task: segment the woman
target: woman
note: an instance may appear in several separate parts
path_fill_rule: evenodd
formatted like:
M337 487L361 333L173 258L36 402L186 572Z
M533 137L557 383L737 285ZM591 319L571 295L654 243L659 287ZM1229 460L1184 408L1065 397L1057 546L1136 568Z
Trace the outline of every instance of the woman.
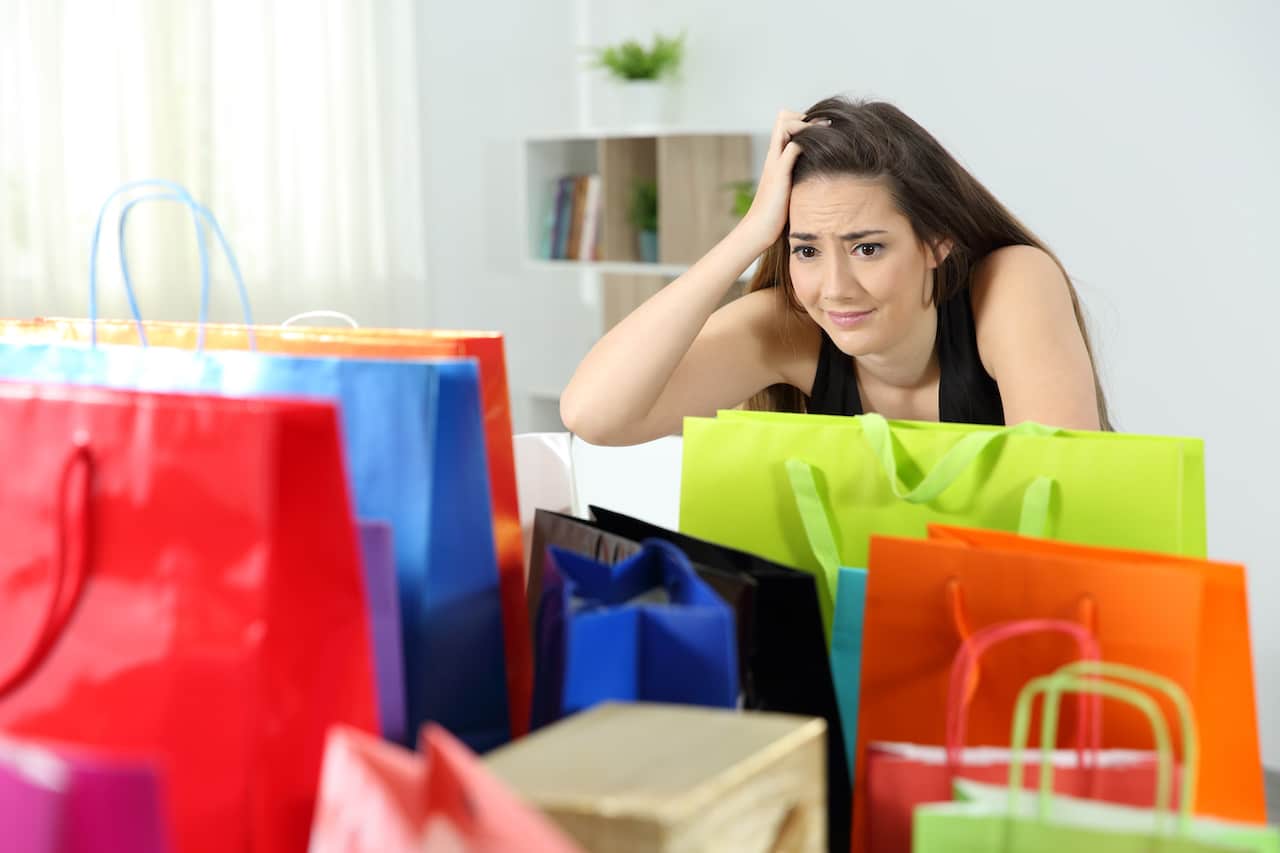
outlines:
M754 408L850 415L873 411L897 419L1000 424L1030 421L1076 429L1110 428L1074 288L1054 255L921 127L892 105L830 98L802 114L782 111L777 119L753 205L734 230L686 272L618 324L590 350L562 396L561 415L568 429L595 444L632 444L679 432L684 416L704 416L748 402ZM717 310L729 289L758 256L762 261L747 294Z

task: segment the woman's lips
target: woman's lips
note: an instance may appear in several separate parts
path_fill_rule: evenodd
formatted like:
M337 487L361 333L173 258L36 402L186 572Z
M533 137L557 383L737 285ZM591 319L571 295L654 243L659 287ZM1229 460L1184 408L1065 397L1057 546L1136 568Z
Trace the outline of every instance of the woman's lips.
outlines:
M841 312L827 311L828 316L831 320L833 324L842 329L853 328L860 324L873 313L874 309L870 309L862 311L847 311Z

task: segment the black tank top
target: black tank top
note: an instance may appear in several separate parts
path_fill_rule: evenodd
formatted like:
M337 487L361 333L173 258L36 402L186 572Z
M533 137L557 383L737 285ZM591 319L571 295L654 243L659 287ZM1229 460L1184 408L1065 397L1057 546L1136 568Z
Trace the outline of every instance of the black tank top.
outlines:
M969 294L966 289L938 306L937 351L940 366L939 401L940 420L944 422L1004 425L1004 413L997 383L982 366L977 347L975 322ZM814 414L859 415L863 412L854 372L853 359L842 352L823 330L822 341L812 392L807 401L807 411Z

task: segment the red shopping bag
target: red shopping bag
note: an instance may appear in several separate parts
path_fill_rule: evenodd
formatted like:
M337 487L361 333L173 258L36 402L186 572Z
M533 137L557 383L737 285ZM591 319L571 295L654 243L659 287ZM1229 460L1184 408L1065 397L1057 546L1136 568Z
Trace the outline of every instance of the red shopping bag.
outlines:
M492 776L463 744L438 725L429 724L422 731L420 755L346 727L335 727L329 734L320 794L309 853L504 853L515 850L531 853L576 853L580 848Z
M326 730L335 721L375 731L377 722L369 632L357 544L339 445L337 413L331 404L152 394L84 388L0 384L0 519L0 731L96 747L154 761L168 782L173 835L181 851L300 850L305 848Z
M965 638L952 664L946 709L946 744L942 747L908 743L880 742L868 744L866 756L868 849L874 853L910 853L913 813L918 804L953 800L953 781L959 778L1001 785L1008 778L1010 755L1008 748L992 746L964 749L968 710L976 690L980 689L979 660L992 646L1037 634L1058 633L1075 639L1079 659L1099 661L1099 645L1088 629L1079 623L1055 619L1030 619L991 625ZM1155 795L1157 758L1154 752L1134 750L1101 750L1101 707L1096 697L1076 714L1076 750L1054 750L1049 755L1055 766L1054 789L1059 793L1145 807ZM1037 780L1027 777L1026 787L1034 789ZM1047 664L1042 674L1050 674L1055 668Z

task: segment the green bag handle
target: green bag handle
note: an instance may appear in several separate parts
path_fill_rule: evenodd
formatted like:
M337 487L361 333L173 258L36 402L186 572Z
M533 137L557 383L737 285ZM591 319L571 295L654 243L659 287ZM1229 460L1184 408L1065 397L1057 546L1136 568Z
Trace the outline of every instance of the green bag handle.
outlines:
M865 438L884 471L894 495L908 503L921 504L934 500L962 476L971 465L998 441L1009 435L1047 437L1063 434L1063 430L1029 422L996 430L976 432L966 435L957 442L914 488L908 488L898 475L898 465L889 422L880 414L870 413L858 417ZM1018 532L1023 535L1041 537L1047 533L1054 480L1047 477L1036 477L1025 491Z
M1198 728L1192 703L1183 688L1173 680L1149 671L1128 665L1098 660L1081 660L1063 666L1056 671L1055 675L1098 677L1131 682L1159 692L1169 698L1176 710L1182 735L1183 765L1180 791L1179 829L1188 830L1195 799L1199 772L1199 749ZM1060 693L1052 691L1046 697L1046 710L1041 730L1051 734L1056 727L1060 698ZM1047 769L1042 763L1041 774L1043 787Z
M1172 768L1172 752L1168 727L1155 702L1150 696L1137 689L1109 682L1065 674L1056 674L1033 679L1020 692L1015 710L1009 774L1009 811L1015 815L1023 780L1022 753L1025 749L1029 730L1031 705L1035 697L1041 694L1070 692L1099 694L1131 704L1143 712L1152 726L1158 760L1156 808L1161 815L1167 813L1170 803ZM1038 796L1038 818L1047 820L1052 798L1052 789L1044 785L1045 775L1042 771L1041 784ZM1042 743L1042 765L1049 759L1047 751ZM1052 767L1050 763L1049 780L1051 784ZM1051 713L1046 706L1045 717Z
M785 464L792 492L808 543L820 567L816 576L819 601L828 649L831 642L831 629L834 613L834 593L839 581L840 558L833 534L833 528L828 509L818 490L813 466L799 459L788 459Z
M1085 661L1070 664L1054 674L1033 679L1020 692L1015 709L1009 773L1009 813L1015 815L1023 781L1022 753L1025 749L1030 725L1031 706L1036 696L1046 694L1041 737L1041 775L1037 803L1037 817L1043 821L1048 819L1052 800L1052 764L1050 760L1050 749L1058 717L1058 707L1062 693L1082 693L1103 695L1135 706L1146 716L1152 727L1157 755L1156 832L1160 833L1163 817L1169 813L1172 786L1173 756L1168 726L1154 700L1141 690L1092 677L1074 674L1070 669L1109 666L1103 662ZM1188 791L1184 786L1181 797L1178 826L1180 832L1185 832L1190 825L1192 800L1187 797ZM1141 673L1152 677L1150 683L1155 684L1160 677L1149 673Z

